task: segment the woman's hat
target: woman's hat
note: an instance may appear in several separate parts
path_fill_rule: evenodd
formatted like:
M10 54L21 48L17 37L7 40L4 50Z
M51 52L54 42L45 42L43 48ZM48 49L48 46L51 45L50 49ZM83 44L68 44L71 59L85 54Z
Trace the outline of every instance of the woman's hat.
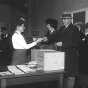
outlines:
M57 28L58 22L58 20L53 18L49 18L47 19L46 20L46 24L50 24L51 27Z

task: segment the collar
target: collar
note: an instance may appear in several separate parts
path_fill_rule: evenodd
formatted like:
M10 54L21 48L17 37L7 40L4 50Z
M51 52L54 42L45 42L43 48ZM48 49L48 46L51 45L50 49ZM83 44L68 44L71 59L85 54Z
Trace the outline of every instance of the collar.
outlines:
M22 34L18 31L15 31L15 33L20 34Z

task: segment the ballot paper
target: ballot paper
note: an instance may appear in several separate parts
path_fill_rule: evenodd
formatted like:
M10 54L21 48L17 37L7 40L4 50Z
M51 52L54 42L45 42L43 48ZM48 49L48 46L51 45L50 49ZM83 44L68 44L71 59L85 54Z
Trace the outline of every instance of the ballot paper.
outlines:
M16 65L17 67L26 73L33 72L37 71L35 70L37 69L32 69L27 66L29 65Z
M24 72L19 69L14 65L10 66L8 66L8 70L14 74L17 75L24 74Z

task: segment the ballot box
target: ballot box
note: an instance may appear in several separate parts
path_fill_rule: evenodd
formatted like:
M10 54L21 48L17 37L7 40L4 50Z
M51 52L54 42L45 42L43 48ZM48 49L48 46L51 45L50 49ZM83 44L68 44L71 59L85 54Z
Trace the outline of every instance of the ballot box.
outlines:
M40 70L49 71L53 71L60 70L64 70L64 65L65 57L65 53L63 52L58 51L54 50L46 49L32 49L31 52L31 59L32 61L36 61L38 65L38 68L42 69Z

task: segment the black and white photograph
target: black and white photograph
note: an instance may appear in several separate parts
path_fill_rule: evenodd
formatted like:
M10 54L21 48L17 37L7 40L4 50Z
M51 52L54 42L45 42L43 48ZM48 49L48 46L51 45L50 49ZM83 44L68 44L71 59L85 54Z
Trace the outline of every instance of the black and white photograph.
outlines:
M88 68L87 70L88 64L88 1L86 0L0 0L0 88L88 88Z

